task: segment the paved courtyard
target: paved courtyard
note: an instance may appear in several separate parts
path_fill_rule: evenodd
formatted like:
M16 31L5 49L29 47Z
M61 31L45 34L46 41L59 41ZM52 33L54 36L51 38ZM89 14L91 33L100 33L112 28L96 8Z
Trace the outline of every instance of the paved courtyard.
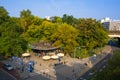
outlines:
M24 60L24 63L26 63L30 60L34 60L35 64L34 67L34 71L32 72L27 72L26 70L26 66L23 71L20 70L21 66L18 62L14 61L9 61L9 63L13 64L14 68L18 69L18 71L23 80L71 80L75 79L79 77L88 70L95 64L100 61L100 60L106 56L106 53L110 53L111 51L111 49L108 45L105 50L102 51L103 54L99 54L94 58L92 58L93 56L89 58L79 59L75 59L75 63L74 60L74 59L68 56L64 56L61 60L61 63L59 64L58 65L59 61L57 60L48 60L46 61L41 58L43 57L35 56L35 53L30 53L31 55L31 57L26 59L27 58L22 59ZM84 64L90 62L91 60L91 66L87 66Z

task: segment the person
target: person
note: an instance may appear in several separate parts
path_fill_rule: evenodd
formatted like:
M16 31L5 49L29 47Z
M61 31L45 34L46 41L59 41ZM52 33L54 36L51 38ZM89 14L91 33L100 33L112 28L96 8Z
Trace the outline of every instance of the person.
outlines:
M60 65L61 60L60 56L58 59Z
M40 53L38 53L38 57L40 57Z
M22 66L21 72L24 72L24 66Z
M30 64L29 67L27 69L28 72L32 72L33 70L33 68Z
M56 56L58 52L57 53L57 49L55 52Z
M14 61L15 57L13 56L12 55L11 60Z
M39 65L41 66L41 62Z

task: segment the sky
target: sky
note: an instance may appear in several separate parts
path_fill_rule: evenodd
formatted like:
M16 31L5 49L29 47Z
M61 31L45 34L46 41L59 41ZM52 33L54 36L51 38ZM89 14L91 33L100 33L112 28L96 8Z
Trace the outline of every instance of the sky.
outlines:
M33 15L38 16L42 18L45 18L47 16L58 16L62 17L64 15L62 14L72 15L76 18L88 18L101 19L106 17L110 17L112 19L120 20L120 0L0 0L0 6L2 6L8 11L10 16L18 17L20 16L20 12L23 10L25 10L29 9L32 13Z

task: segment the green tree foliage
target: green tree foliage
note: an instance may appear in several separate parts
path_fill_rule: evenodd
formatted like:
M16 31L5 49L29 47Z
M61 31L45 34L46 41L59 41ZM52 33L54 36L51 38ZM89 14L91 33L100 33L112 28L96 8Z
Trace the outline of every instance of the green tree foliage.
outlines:
M38 25L38 26L42 24L43 20L44 19L37 17L39 16L33 16L32 22L32 26L34 23L34 25Z
M21 10L20 17L20 24L24 31L25 33L27 31L29 27L33 22L32 23L33 17L33 15L32 15L30 10L23 10L22 12Z
M23 34L25 35L22 35L25 39L26 40L30 43L36 42L40 40L42 37L41 30L42 32L41 27L42 26L32 25L28 27L30 28Z
M66 23L73 26L76 26L77 21L78 20L71 15L70 16L66 14L64 14L62 18L63 23Z
M0 25L9 18L8 13L4 7L0 6Z
M57 29L52 36L52 40L54 43L54 45L59 47L63 46L64 47L64 51L67 53L71 53L74 49L75 46L79 46L78 45L76 41L78 33L78 30L73 27L72 26L65 23L60 25L59 25Z
M102 46L106 44L108 40L108 36L107 32L101 24L97 21L93 19L79 19L79 23L78 23L76 28L79 30L78 40L77 40L80 46L85 46L89 49L92 49L96 47Z
M55 16L51 18L52 22L55 23L60 23L58 24L62 23L62 18L58 17L59 16Z
M18 24L17 26L17 23L13 21L12 17L9 21L5 22L1 25L0 26L0 35L1 33L0 37L0 41L1 39L0 44L0 52L1 56L8 57L12 55L17 55L15 56L19 55L26 50L27 46L27 42L20 36L21 32L21 28L20 28Z
M50 41L51 41L51 35L55 32L56 28L56 24L53 23L48 21L43 21L41 25L37 26L38 25L31 25L28 30L27 29L26 35L29 40L27 41L33 42L37 42L41 40Z
M54 34L55 30L56 32L56 26L57 28L56 24L46 21L44 21L41 26L41 27L43 31L42 35L43 35L42 39L44 40L51 41L51 35Z
M95 73L97 74L90 80L120 80L120 56L119 51L117 52L115 52L113 57L112 58L109 62L109 63L105 69L104 68L102 72Z

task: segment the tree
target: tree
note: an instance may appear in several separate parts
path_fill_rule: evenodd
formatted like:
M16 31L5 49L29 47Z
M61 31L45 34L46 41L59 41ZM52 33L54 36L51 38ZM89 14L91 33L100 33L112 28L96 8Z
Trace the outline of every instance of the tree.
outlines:
M61 18L57 16L53 16L51 19L53 23L60 23L58 24L62 23L62 18Z
M39 16L33 16L32 22L32 26L33 24L38 26L42 24L43 20L44 19L37 17Z
M62 24L58 26L58 27L52 36L52 40L54 44L52 45L59 47L64 47L64 49L65 53L69 53L71 55L70 53L73 52L74 48L74 47L78 45L76 41L78 33L77 29L76 29L70 25L69 25L65 23Z
M33 15L32 15L30 10L23 10L22 12L21 10L20 17L20 24L24 31L25 33L27 31L29 27L32 23L33 17L34 19Z
M66 23L75 27L77 22L77 19L75 18L71 15L70 16L66 14L64 14L62 18L63 23Z
M8 19L9 17L8 13L4 7L0 6L0 25Z
M108 41L108 33L102 25L103 24L101 24L97 21L93 19L79 19L79 22L76 27L79 31L78 39L77 40L80 46L85 46L89 49L91 50L92 49L96 47L104 46Z
M54 23L46 21L44 21L41 26L42 30L42 36L43 34L42 39L44 40L51 41L51 35L55 33L53 32L56 32L57 25Z
M26 40L30 43L38 42L42 37L42 31L41 26L34 25L30 25L32 26L29 26L29 28L25 33L23 36Z
M51 41L51 35L54 34L54 33L56 29L56 24L53 23L48 21L44 21L40 24L42 25L34 25L34 24L30 26L26 33L26 36L25 37L29 39L27 40L31 43L32 42L37 42L41 40L50 41Z
M1 39L0 44L0 50L1 48L0 52L1 56L8 57L12 55L14 55L18 56L19 55L27 49L27 43L21 36L21 28L17 23L12 20L14 19L10 19L8 22L4 22L0 27L0 35L1 33L0 37L0 41Z

